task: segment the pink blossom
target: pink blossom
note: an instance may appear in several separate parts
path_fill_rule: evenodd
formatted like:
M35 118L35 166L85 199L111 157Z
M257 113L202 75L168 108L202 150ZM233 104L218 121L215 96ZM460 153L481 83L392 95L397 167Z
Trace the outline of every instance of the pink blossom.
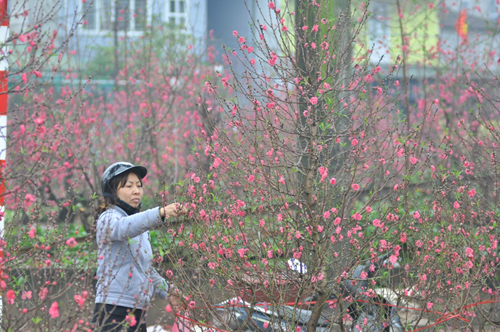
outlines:
M273 2L269 2L268 5L269 9L274 10L276 7L274 3Z
M460 208L460 204L456 201L454 203L454 207L455 209L459 209Z
M414 219L419 219L420 218L420 214L419 211L415 211L413 214Z
M352 215L352 217L353 219L358 221L362 219L362 215L360 213L356 213Z
M331 215L329 211L328 211L324 212L323 218L324 217L326 219L328 219L330 216Z
M372 226L379 227L381 226L381 221L378 219L374 219L372 223L374 225Z
M252 66L255 65L255 60L256 59L252 58L251 57L250 62Z
M358 140L357 139L353 139L351 142L352 146L356 146L358 144Z
M240 248L239 250L238 248L238 253L242 259L243 258L244 258L245 253L245 249L244 248Z
M49 314L53 319L59 317L59 308L58 301L57 303L56 301L52 303L49 310Z
M129 325L130 326L135 326L137 322L135 316L131 314L130 314L126 316L125 320Z
M248 182L253 182L255 180L255 176L254 175L250 175L248 178Z
M395 264L397 261L397 256L393 254L393 256L392 254L389 258L389 262L392 264Z
M66 241L66 243L70 248L72 247L74 247L78 244L74 238L75 237L72 237L70 238Z
M48 290L46 287L44 288L39 292L38 296L39 296L41 300L44 300L48 294Z
M36 198L34 195L28 193L28 194L25 195L25 199L24 202L27 208L28 207L29 207L35 202Z
M314 25L312 29L314 31L318 31L318 25Z
M428 302L426 307L428 308L426 309L431 309L433 305L433 303L432 302Z
M240 42L238 43L245 43L246 41L244 37L239 37L238 41Z
M312 105L316 105L318 101L318 98L316 97L312 97L310 98L310 102Z
M237 30L233 30L233 36L237 36L238 35L238 31Z
M474 256L474 250L472 248L468 247L466 247L465 253L466 251L466 256L469 258L473 258Z
M472 198L472 197L476 195L476 193L475 189L472 189L468 191L468 196Z
M416 246L420 248L422 245L422 241L421 240L417 240L416 242Z
M418 159L414 157L411 157L410 160L411 165L412 164L416 164L418 161Z
M321 180L320 180L322 183L327 176L328 174L328 168L323 166L322 166L318 168L318 172L319 171L321 175Z
M360 275L361 280L362 279L366 279L368 275L368 273L364 271L362 271Z
M218 168L222 163L222 160L219 158L215 158L214 161L213 166L214 168Z
M32 295L32 292L30 291L23 291L22 294L22 299L31 299Z
M43 124L44 123L44 119L41 117L39 117L34 120L35 124L39 125L39 126Z
M31 227L29 232L28 233L29 238L33 239L35 237L36 233L36 229L33 227Z
M276 62L277 57L273 57L268 60L269 65L274 66Z
M372 212L372 208L370 206L366 206L366 209L365 209L367 213L371 213Z
M360 189L360 188L359 184L352 184L351 188L355 191L361 190Z
M403 243L405 243L407 239L406 233L403 233L400 238L400 241Z
M75 302L80 306L81 310L82 309L84 308L85 298L81 295L78 294L74 295L74 297Z
M8 303L12 305L14 304L16 296L14 291L12 290L8 290L6 294L7 300Z
M333 185L337 184L336 183L336 179L335 178L331 178L330 180L330 184Z
M324 227L325 226L319 225L317 225L318 232L321 233L323 231Z

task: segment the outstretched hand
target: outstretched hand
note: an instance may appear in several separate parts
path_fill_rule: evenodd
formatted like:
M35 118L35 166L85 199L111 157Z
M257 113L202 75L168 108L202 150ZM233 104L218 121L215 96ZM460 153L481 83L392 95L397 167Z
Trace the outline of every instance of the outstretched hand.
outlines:
M181 293L177 290L176 291L172 293L168 296L168 300L173 310L176 311L185 310L187 307L187 303L185 299L183 298Z
M165 218L174 217L188 213L188 211L186 207L180 203L175 202L177 203L172 203L164 207L160 208L160 215Z

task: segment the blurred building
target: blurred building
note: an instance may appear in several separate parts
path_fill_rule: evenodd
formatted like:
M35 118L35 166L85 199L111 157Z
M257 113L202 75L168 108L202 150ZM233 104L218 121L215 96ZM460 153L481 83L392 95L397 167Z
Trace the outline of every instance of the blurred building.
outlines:
M370 59L372 63L380 63L381 67L390 66L398 56L406 55L407 63L413 65L409 74L417 77L422 75L422 69L425 65L428 71L426 76L442 64L459 59L465 66L475 61L486 63L500 46L500 18L499 13L500 5L498 0L466 0L424 1L420 2L389 0L374 0L369 3L370 15L367 20L365 28L359 39L365 42L363 47L373 49Z
M234 29L251 44L252 26L264 20L269 13L267 6L268 0L46 0L29 0L16 3L9 2L12 11L18 13L28 10L34 15L11 17L11 31L15 32L32 24L36 15L46 14L44 29L57 31L60 44L71 34L66 49L74 54L80 66L95 59L96 50L102 47L112 47L126 37L140 39L149 26L154 28L161 25L166 29L179 30L202 52L206 49L208 36L213 36L211 43L217 47L219 55L223 52L222 44L230 50L239 46L233 34ZM499 0L455 0L433 1L373 0L369 2L353 1L350 8L354 16L359 15L365 2L369 4L370 15L363 30L358 37L358 49L372 48L371 61L387 67L405 50L408 64L416 64L409 75L420 75L418 64L423 64L423 59L427 59L428 71L440 63L449 61L442 50L459 50L459 56L465 61L486 61L499 50ZM277 0L279 6L293 6L293 0ZM439 48L442 53L436 57L428 57ZM256 21L250 20L251 15ZM83 20L77 20L83 15Z

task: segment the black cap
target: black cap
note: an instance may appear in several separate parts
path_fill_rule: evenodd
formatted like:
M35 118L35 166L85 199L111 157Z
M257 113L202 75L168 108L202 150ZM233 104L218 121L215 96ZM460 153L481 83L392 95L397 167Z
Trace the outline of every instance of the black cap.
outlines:
M147 168L140 166L136 166L130 163L126 162L117 162L108 167L104 172L101 179L101 183L102 191L106 197L107 190L106 190L109 186L110 181L115 177L121 174L129 171L134 173L142 179L147 175Z

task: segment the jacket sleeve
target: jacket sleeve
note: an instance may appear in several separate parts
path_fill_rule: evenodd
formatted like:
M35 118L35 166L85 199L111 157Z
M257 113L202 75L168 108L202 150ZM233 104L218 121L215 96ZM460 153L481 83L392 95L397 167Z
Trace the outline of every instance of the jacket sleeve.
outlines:
M155 293L162 299L166 299L168 295L169 284L168 286L168 284L163 277L161 277L159 273L153 268L151 268L151 275L155 289Z
M97 233L100 238L107 239L113 241L124 241L137 236L150 229L162 224L162 219L159 213L159 206L130 216L122 216L118 213L114 213L113 210L109 210L103 213L99 218L97 222Z

